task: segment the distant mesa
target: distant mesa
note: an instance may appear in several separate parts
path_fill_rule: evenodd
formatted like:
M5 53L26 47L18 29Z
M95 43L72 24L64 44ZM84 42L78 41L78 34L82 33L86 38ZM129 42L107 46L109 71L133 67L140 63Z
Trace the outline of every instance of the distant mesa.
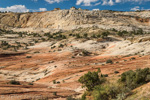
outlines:
M83 10L83 9L74 7L71 7L70 10ZM59 8L54 8L53 12L54 11L62 10ZM87 9L85 9L85 10L89 10Z
M89 9L85 9L85 11L89 11Z
M80 8L78 8L78 10L83 10Z
M77 8L73 7L71 7L70 10L77 10Z
M71 7L70 10L82 10L84 9L73 7Z
M54 8L54 11L61 10L60 8Z

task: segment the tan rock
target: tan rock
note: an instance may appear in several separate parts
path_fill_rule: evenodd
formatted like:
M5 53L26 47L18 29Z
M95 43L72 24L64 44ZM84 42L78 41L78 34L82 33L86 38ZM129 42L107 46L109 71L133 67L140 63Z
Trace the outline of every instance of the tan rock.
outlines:
M57 29L70 30L75 29L81 27L85 28L88 27L96 26L100 28L106 29L110 29L114 28L118 30L126 30L130 31L134 29L142 28L145 31L150 31L150 21L148 15L150 15L150 11L132 12L118 12L105 10L103 11L92 11L77 9L74 7L73 7L69 10L60 10L59 8L55 8L55 10L53 11L42 12L26 13L0 13L0 28L4 28L6 29L7 27L12 28L16 28L14 29L21 28L31 28L35 30L38 29L44 29L55 30L53 29L59 30Z

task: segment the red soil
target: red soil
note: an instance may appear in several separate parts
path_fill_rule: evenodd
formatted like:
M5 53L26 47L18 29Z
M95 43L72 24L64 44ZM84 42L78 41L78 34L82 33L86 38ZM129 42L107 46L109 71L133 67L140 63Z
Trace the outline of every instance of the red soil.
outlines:
M78 81L79 78L83 75L89 71L97 71L98 68L100 68L103 74L108 74L109 76L108 78L114 77L112 76L115 75L114 71L119 71L119 74L126 71L130 70L134 70L138 68L142 68L149 67L150 63L150 57L149 55L140 57L138 56L122 57L124 56L92 56L78 57L72 58L72 53L70 52L54 52L56 53L51 53L25 54L13 56L5 57L0 57L0 66L5 66L5 68L1 68L1 70L5 70L14 71L18 70L21 71L29 68L33 68L33 72L34 71L41 69L45 69L44 65L45 66L48 66L50 61L54 61L54 63L50 65L50 66L54 66L57 65L57 67L52 70L51 75L50 75L39 80L35 82L33 86L27 84L29 83L23 81L21 85L14 85L6 84L9 82L1 80L0 83L0 100L10 100L9 97L12 100L28 99L36 97L39 98L47 98L52 99L56 98L60 100L67 97L67 96L76 95L77 95L83 92L78 90L81 89L81 85ZM115 64L101 64L104 63L108 60L106 59L112 59L114 63ZM53 84L53 80L60 81L60 84ZM26 56L33 56L30 58L26 58ZM137 58L133 60L130 59L133 57ZM57 95L52 94L57 91ZM52 88L47 88L50 87Z

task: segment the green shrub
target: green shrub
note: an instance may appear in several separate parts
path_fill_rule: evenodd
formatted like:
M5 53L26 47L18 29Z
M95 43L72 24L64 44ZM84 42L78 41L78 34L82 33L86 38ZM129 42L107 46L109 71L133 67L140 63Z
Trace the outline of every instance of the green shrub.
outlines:
M115 74L120 73L118 71L114 71Z
M35 80L37 81L41 79L39 78L37 79Z
M121 78L119 79L118 83L114 83L112 84L109 82L105 82L105 84L100 84L102 83L100 79L105 76L103 75L102 74L100 78L97 78L98 72L102 72L101 71L95 72L89 72L80 78L82 84L90 90L92 91L86 91L82 97L82 99L80 100L84 100L88 99L86 97L88 96L93 97L94 100L122 100L126 99L127 95L130 95L132 93L131 90L139 86L148 82L150 82L150 68L145 68L143 69L138 69L135 71L130 70L130 71L125 72L121 74ZM97 83L99 84L94 84L93 86L93 83ZM118 73L117 70L116 73ZM98 83L97 81L98 79Z
M65 99L67 100L79 100L77 99L76 99L71 96L70 96Z
M63 48L64 46L65 45L61 44L60 43L59 48Z
M95 34L94 34L90 37L94 38L97 38Z
M103 77L99 78L98 72L88 72L88 73L81 77L80 78L78 81L81 83L82 83L83 87L84 87L88 88L86 89L90 91L93 90L93 89L95 86L100 84L104 82L104 78Z
M113 64L113 61L110 59L109 58L106 62L108 65L108 63Z
M119 61L115 62L118 63L119 63Z
M94 98L94 100L108 100L115 99L118 94L119 94L121 89L120 90L120 86L116 85L112 84L114 85L110 84L105 84L107 85L100 85L95 87L92 93L92 95Z
M102 32L101 36L103 37L101 38L107 38L110 33L108 31L106 32Z
M129 60L135 60L137 58L133 57Z
M117 32L119 30L117 30L113 28L112 31Z
M74 34L70 33L69 36L72 36Z
M126 96L126 94L125 93L121 93L117 95L117 99L115 100L125 100Z
M56 80L53 80L53 84L56 84Z
M124 33L119 31L117 34L117 35L121 37L125 34Z
M86 100L86 92L82 95L81 100Z
M102 36L99 34L97 34L97 37L100 38Z
M89 56L90 52L89 52L86 50L82 50L83 56Z
M33 85L32 81L31 83L28 83L28 85Z
M57 93L58 92L53 92L53 96L54 94L56 97Z
M121 82L126 86L131 89L137 88L136 87L141 85L150 81L150 79L148 78L150 74L150 69L149 68L145 68L143 69L138 69L135 71L130 70L130 71L125 72L121 74L121 77L119 81Z
M62 80L63 83L65 83L65 80Z
M20 85L20 82L15 80L12 80L8 83L15 85Z
M78 34L76 34L76 38L79 39L77 38L81 38L83 37Z
M88 36L87 32L86 34L85 32L83 36L85 37L83 38L85 38L89 37Z
M26 58L32 58L32 56L26 56Z
M73 55L72 58L75 58Z
M60 81L57 81L57 84L60 84Z
M107 77L108 77L108 74L105 74L102 76Z
M122 37L130 34L128 33L130 32L128 32L124 30L125 31L118 31L117 34L118 36Z

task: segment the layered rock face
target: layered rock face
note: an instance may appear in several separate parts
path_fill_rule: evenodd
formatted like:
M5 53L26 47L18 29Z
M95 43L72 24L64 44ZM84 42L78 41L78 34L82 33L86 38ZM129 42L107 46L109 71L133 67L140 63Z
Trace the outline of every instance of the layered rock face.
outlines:
M27 13L0 13L0 28L27 28L40 29L38 28L45 29L57 29L70 30L82 27L92 27L94 26L105 29L110 29L114 28L118 30L125 30L132 31L130 30L141 28L146 31L150 31L150 11L132 12L121 12L102 10L104 11L94 11L80 10L73 9L69 10L59 10L43 12Z

